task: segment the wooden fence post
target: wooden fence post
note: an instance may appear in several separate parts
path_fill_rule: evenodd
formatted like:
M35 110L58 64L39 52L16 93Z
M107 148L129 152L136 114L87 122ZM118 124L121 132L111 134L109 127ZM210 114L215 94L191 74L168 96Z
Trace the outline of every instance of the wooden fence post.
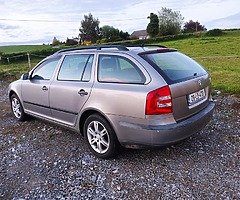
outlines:
M31 65L30 54L28 53L27 52L28 60L29 69L31 69Z

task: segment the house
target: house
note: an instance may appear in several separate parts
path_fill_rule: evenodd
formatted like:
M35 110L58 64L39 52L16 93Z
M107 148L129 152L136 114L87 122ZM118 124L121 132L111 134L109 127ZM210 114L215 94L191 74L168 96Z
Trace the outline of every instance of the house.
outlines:
M130 36L131 39L148 39L149 37L149 35L148 35L146 30L137 30L139 31L134 31Z
M79 39L77 38L73 38L71 39L67 38L66 43L66 45L71 46L71 45L75 45L79 44Z

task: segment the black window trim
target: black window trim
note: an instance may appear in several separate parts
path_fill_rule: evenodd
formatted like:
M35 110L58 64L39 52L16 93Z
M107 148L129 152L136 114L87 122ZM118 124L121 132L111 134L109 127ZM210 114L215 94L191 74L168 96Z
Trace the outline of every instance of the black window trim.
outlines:
M90 53L78 53L74 54L68 54L64 55L64 56L58 70L56 79L57 81L66 82L89 82L91 81L91 77L90 80L86 81L82 80L83 76L83 75L85 72L85 70L87 66L87 64L91 56L93 56L93 61L91 67L91 72L92 74L92 70L94 61L94 55L96 54ZM88 58L86 63L85 64L82 75L81 74L81 79L79 80L59 80L58 77L62 66L65 58L67 56L72 56L75 55L88 55Z
M112 83L117 84L126 84L130 85L128 84L137 85L145 85L145 84L147 80L146 76L144 74L140 68L131 60L130 59L120 55L110 54L98 54L97 70L97 80L99 83L103 83L112 84ZM126 82L109 81L100 81L99 78L99 71L100 59L98 59L102 56L108 56L119 57L124 59L128 61L130 61L130 63L133 63L134 68L137 67L137 69L136 69L140 74L141 75L144 77L144 81L142 83Z

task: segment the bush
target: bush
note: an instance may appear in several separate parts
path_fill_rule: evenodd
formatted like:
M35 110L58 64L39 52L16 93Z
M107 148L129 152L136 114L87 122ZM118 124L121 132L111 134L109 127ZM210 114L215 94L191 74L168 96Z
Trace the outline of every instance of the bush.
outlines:
M109 41L105 38L103 38L99 40L98 39L96 43L99 44L103 44L108 42Z
M20 53L13 53L7 54L1 53L0 56L1 57L0 64L3 63L13 62L26 61L28 60L27 53L29 52L22 52ZM38 57L43 58L44 56L46 57L54 53L60 49L49 48L49 49L38 50L30 52L29 53L31 58L34 57ZM31 55L32 54L34 55Z
M220 36L224 34L224 32L220 29L214 29L207 31L205 35L208 36Z
M184 39L188 38L197 37L196 35L192 33L187 33L189 34L183 34L173 35L163 36L159 37L151 38L144 40L139 39L135 40L122 41L118 42L111 42L107 44L124 45L134 45L149 44L158 43L168 41Z

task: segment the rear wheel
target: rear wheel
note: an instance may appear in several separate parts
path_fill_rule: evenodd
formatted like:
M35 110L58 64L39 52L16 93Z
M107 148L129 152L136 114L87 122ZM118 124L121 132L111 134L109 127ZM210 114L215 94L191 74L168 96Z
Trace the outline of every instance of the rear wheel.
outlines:
M85 122L84 127L84 136L87 143L92 153L98 157L103 158L108 158L113 157L116 153L118 142L115 133L113 129L106 120L102 116L95 114L90 116L89 116Z
M10 99L11 101L11 105L12 111L15 117L18 121L24 121L26 119L26 115L19 99L17 95L15 94L13 94Z

